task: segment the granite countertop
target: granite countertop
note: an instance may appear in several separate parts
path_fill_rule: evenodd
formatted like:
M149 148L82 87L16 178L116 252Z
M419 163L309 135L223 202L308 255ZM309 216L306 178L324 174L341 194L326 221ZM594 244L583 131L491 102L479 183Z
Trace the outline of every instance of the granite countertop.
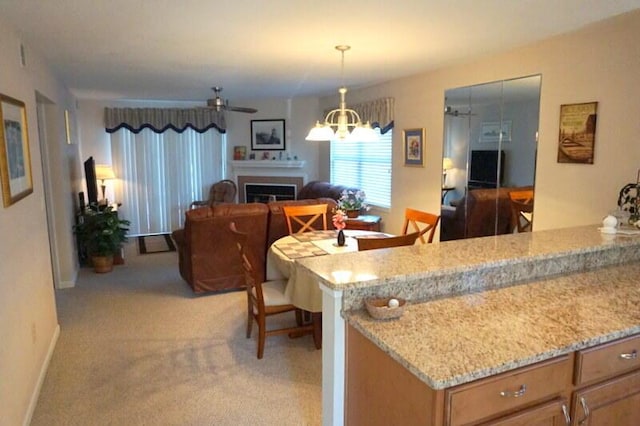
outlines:
M396 320L379 321L372 319L364 309L345 313L347 321L433 389L442 389L499 373L640 332L640 264L634 263L604 267L596 270L536 280L530 283L408 305L402 317Z
M348 253L332 256L311 257L297 260L299 266L307 273L313 274L320 284L332 290L343 292L343 311L363 308L363 299L373 296L386 296L392 294L414 301L424 301L454 295L500 288L553 275L584 271L605 266L632 262L640 259L640 235L607 235L600 232L597 225L444 242L432 244Z

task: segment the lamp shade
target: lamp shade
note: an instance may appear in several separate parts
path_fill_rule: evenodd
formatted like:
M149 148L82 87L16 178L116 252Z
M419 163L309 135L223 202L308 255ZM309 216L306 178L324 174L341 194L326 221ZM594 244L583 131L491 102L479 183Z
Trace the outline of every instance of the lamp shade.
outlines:
M96 178L96 179L100 180L115 179L116 177L114 173L111 165L101 165L99 164L95 166Z
M450 157L444 157L443 160L443 165L442 167L445 171L450 169L453 168L453 163Z

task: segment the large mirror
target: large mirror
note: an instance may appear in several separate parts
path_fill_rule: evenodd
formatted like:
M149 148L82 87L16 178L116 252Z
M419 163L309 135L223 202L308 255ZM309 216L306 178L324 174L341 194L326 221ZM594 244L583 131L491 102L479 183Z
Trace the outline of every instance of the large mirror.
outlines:
M538 75L472 86L450 89L445 92L441 226L441 241L529 231L533 228L534 191L540 100L541 77Z

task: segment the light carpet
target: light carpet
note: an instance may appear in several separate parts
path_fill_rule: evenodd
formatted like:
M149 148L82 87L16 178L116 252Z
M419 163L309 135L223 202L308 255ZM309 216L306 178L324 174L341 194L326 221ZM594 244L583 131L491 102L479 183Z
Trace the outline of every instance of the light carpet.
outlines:
M126 246L124 265L116 266L110 274L95 274L88 268L82 268L76 287L57 291L56 298L61 331L31 424L35 426L76 425L321 425L321 352L315 349L310 335L295 340L282 335L267 338L264 359L256 359L256 325L251 340L245 337L246 315L246 294L242 291L196 297L178 275L177 253L160 253L154 256L139 256L133 242ZM292 313L285 321L294 324Z

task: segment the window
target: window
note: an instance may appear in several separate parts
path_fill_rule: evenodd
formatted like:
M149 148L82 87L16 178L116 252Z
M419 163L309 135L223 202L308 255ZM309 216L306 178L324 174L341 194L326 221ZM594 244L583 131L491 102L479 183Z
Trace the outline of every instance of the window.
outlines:
M123 127L111 135L111 142L113 166L120 185L116 185L116 197L122 204L122 217L131 221L129 236L166 233L183 226L184 214L192 201L206 199L210 186L225 177L226 136L213 129L200 133L189 128L180 134L170 129L160 134L146 128L136 134Z
M389 208L391 203L392 140L392 129L383 134L380 133L380 128L375 128L380 140L376 142L361 142L331 141L330 153L330 183L359 188L365 192L367 203L378 207Z

